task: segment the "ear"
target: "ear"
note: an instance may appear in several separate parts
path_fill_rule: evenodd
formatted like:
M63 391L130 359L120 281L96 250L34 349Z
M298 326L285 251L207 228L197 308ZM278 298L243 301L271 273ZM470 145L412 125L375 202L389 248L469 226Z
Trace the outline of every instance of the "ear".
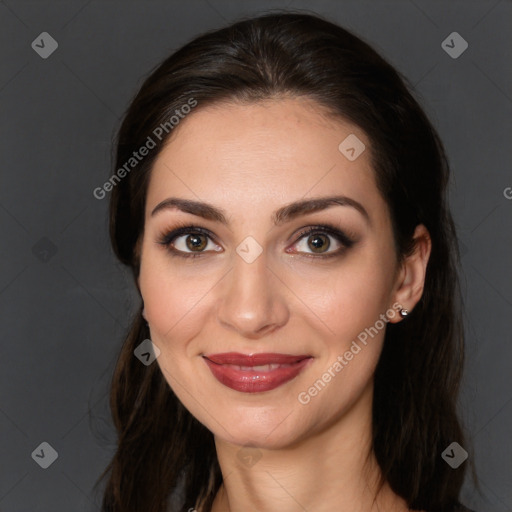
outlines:
M429 232L424 225L421 224L416 227L413 237L414 241L414 248L412 254L406 256L397 275L395 286L395 290L393 294L394 304L393 308L396 309L399 307L405 309L410 313L421 298L424 289L426 270L431 251L431 240ZM395 315L389 322L396 323L402 320L401 315Z

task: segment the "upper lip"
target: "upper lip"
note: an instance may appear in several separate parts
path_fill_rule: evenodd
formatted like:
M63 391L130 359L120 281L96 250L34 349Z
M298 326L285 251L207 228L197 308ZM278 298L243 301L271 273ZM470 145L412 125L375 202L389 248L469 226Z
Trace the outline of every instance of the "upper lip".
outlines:
M257 366L273 364L290 364L297 363L312 356L306 355L295 355L275 353L259 353L247 355L245 354L232 352L228 353L222 353L206 355L204 357L217 364L235 365L242 366Z

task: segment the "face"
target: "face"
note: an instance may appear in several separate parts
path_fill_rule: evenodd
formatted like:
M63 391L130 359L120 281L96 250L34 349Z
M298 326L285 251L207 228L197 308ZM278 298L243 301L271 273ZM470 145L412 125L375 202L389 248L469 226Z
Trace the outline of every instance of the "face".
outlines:
M377 188L370 160L370 141L357 126L324 116L316 103L302 99L280 99L249 105L229 104L199 109L182 121L154 164L148 188L139 282L152 341L162 351L157 360L165 379L188 410L205 426L225 442L263 447L286 447L341 421L360 403L370 408L373 375L382 347L387 320L397 321L398 268L388 208ZM351 134L367 147L356 159L342 143Z

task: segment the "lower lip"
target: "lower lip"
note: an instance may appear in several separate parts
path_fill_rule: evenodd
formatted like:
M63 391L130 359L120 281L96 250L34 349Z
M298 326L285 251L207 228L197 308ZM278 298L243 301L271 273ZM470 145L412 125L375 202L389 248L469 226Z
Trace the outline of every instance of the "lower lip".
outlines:
M306 366L313 358L307 358L295 363L267 371L239 370L227 365L217 364L204 357L204 360L217 380L226 386L236 391L248 393L253 393L269 391L282 385L296 377Z

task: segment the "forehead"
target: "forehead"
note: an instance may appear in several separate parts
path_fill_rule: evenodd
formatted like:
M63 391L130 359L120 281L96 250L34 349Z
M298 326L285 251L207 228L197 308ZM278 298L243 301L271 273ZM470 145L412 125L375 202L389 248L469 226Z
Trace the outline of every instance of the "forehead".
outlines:
M151 208L170 195L207 200L213 203L229 203L233 206L250 203L255 206L261 201L278 205L305 197L339 193L353 196L357 200L377 201L381 200L375 184L374 174L370 161L370 142L364 132L353 124L327 116L324 110L314 101L302 98L289 98L248 104L230 103L197 108L176 127L154 164L148 189L147 208ZM354 160L348 160L339 147L348 137L357 138L367 148Z

